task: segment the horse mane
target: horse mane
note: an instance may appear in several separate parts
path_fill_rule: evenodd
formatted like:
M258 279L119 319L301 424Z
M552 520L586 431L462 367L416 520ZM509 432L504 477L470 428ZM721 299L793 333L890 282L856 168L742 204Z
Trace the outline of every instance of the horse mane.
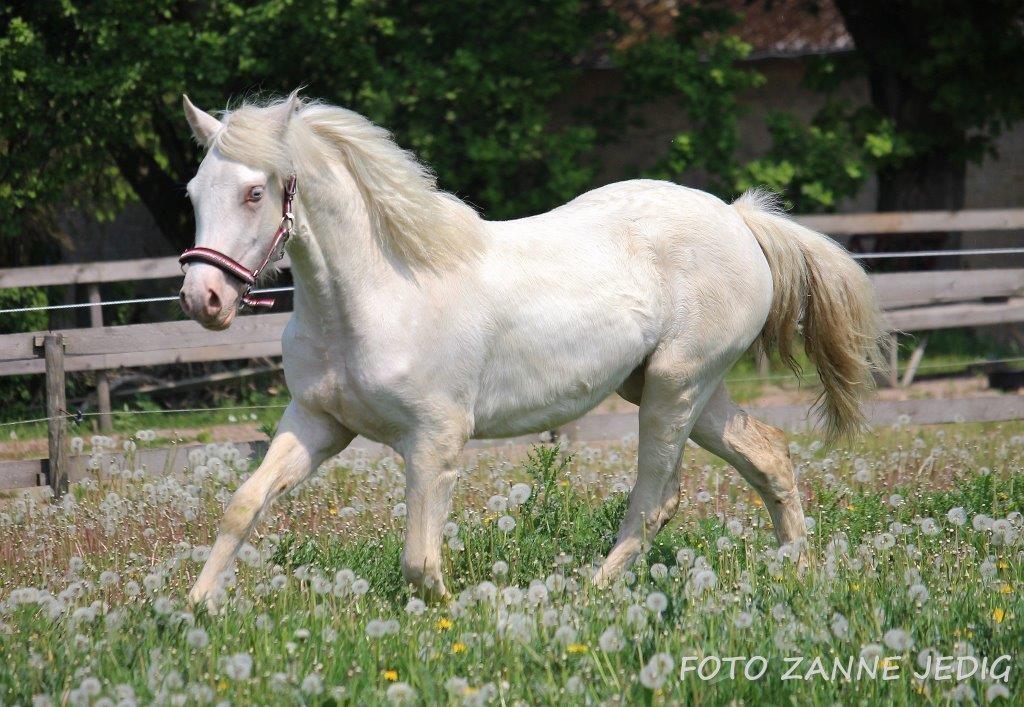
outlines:
M217 147L227 157L282 177L293 172L299 176L300 193L304 174L322 173L322 165L343 161L365 200L374 234L383 250L409 267L435 269L475 256L483 246L483 223L477 212L457 197L438 188L435 175L409 151L397 146L389 132L354 111L320 102L300 99L294 95L262 102L246 102L221 116L225 127L216 136L211 147Z

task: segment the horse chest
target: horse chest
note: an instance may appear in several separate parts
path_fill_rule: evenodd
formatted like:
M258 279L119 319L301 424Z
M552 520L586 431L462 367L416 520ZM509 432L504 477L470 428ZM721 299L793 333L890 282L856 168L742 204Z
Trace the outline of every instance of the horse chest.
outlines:
M396 373L386 365L366 365L360 353L343 346L328 346L308 340L300 341L296 336L285 349L285 368L289 387L294 397L312 408L323 410L347 428L371 440L391 444L401 436L401 430L408 426L409 416L394 391Z

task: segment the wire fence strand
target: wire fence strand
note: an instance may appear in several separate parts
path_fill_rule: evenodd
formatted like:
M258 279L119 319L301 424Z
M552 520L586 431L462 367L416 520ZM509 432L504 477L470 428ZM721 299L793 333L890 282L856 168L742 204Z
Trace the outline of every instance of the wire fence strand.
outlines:
M920 258L993 255L1024 254L1024 247L1007 247L1007 248L913 251L870 253L849 253L854 260L909 259ZM106 301L18 307L0 309L0 315L7 314L78 309L82 308L119 306L139 304L147 304L177 301L178 297L169 295L143 298L132 298ZM289 286L253 290L252 294L271 294L293 292L295 287Z
M98 411L68 413L61 415L5 422L0 422L0 427L35 424L61 418L74 419L99 416L105 414L116 416L175 414L194 413L212 413L251 410L282 409L288 407L286 403L273 404L224 406L208 408L180 408L149 410L113 410L109 413L102 413ZM966 369L980 365L994 365L1024 362L1024 356L993 359L976 359L972 361L924 364L917 366L917 371L948 369ZM814 373L805 373L799 376L791 372L759 376L724 378L725 384L761 382L795 379L801 383L815 378ZM905 367L897 371L901 373L905 371Z
M919 365L916 370L920 371L968 368L980 365L996 365L1000 364L1024 362L1024 356L993 359L977 359L969 361L923 364ZM759 376L732 378L725 378L724 383L757 382L763 382L796 378L801 381L815 378L813 373L806 373L799 376L791 372L786 373L772 374L765 376ZM900 373L904 373L907 367L896 369Z
M287 403L276 404L227 406L210 408L183 408L148 410L113 410L109 413L102 413L97 411L66 413L59 415L0 423L0 427L31 424L58 419L75 419L98 416L108 414L113 416L140 415L153 414L157 415L162 414L197 413L203 412L208 413L249 410L274 409L280 409L287 408Z
M944 257L990 255L1024 254L1024 247L1008 247L1004 248L972 249L952 250L909 251L897 252L863 253L850 253L851 257L857 260L892 259L900 258L904 259L932 257Z
M176 296L154 296L156 297L122 299L103 301L92 303L88 302L51 305L30 306L0 309L0 314L6 314L58 310L66 310L83 308L115 306L167 302L176 302L180 298ZM288 286L284 287L266 288L253 290L250 294L274 294L294 291L294 287Z

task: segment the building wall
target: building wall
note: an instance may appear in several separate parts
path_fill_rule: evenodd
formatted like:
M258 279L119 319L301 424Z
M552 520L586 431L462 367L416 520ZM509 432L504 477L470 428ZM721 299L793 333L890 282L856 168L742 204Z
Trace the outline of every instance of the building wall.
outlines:
M806 64L804 58L758 60L750 64L767 78L761 87L748 91L741 99L744 112L740 120L741 148L738 155L740 160L750 160L764 153L771 145L764 117L772 110L789 112L809 121L824 103L821 96L802 85ZM619 142L599 148L594 156L600 165L599 180L604 183L634 176L653 166L666 155L672 140L686 126L682 110L672 100L661 100L637 111L642 125L630 129ZM998 157L968 168L966 208L999 208L1024 207L1024 122L1002 136L997 145ZM566 116L618 91L620 79L614 70L596 69L586 72L569 94L566 105L560 112ZM878 186L873 178L867 181L858 195L843 202L838 210L842 212L874 211ZM856 103L868 101L868 90L865 82L851 82L839 95ZM696 172L686 180L689 185L702 186L706 180Z

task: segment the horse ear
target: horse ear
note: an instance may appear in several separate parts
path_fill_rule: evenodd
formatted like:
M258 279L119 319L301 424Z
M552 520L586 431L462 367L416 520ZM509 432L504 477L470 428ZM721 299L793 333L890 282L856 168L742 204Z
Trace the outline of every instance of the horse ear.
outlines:
M300 89L295 89L289 95L278 107L279 125L282 133L287 126L291 118L301 107L303 103L298 94Z
M217 132L221 129L222 125L218 119L194 106L187 95L183 95L183 105L185 116L197 141L205 147L209 146Z

